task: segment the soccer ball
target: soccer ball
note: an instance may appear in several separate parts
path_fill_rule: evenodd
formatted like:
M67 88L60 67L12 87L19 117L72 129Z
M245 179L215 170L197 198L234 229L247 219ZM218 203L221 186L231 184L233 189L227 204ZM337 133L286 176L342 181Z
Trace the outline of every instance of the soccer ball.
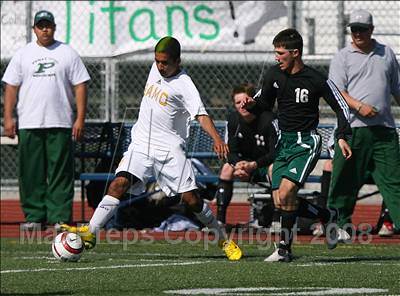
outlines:
M52 250L54 257L61 261L75 262L79 260L84 250L84 245L80 236L74 233L62 232L57 235L54 240L52 244Z

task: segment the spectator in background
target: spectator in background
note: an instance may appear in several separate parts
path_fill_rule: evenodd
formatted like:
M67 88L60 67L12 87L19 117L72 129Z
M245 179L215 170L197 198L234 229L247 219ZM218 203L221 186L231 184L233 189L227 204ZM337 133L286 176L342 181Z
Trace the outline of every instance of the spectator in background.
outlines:
M347 159L351 157L351 150L345 139L352 133L347 118L349 108L334 84L317 71L305 65L302 59L303 43L302 36L294 29L289 28L280 32L274 37L273 42L277 65L270 67L265 75L261 95L258 99L247 97L244 101L244 106L251 112L257 114L264 110L272 110L277 100L278 106L278 121L281 132L278 142L276 156L273 164L272 181L273 198L275 206L280 209L281 224L280 241L277 248L265 261L270 262L289 262L293 259L291 248L293 240L293 232L297 217L318 218L322 220L327 227L327 244L330 249L335 248L337 244L335 221L336 223L337 211L316 206L297 196L298 191L314 168L321 152L321 137L316 131L319 121L319 105L320 97L323 97L335 112L338 118L338 127L335 135L342 154Z
M29 230L42 228L46 222L58 228L60 223L70 221L72 217L72 203L74 192L74 167L72 139L78 140L83 136L87 97L87 91L86 82L91 79L79 55L69 46L53 38L56 28L53 13L44 10L35 13L33 30L38 40L28 44L14 54L1 80L6 83L4 98L4 134L12 139L18 134L19 187L21 204L26 220L21 229ZM16 105L17 109L18 129L13 117L13 111ZM76 102L76 118L74 119L74 95Z
M372 16L367 10L357 10L351 13L349 25L351 31L352 43L338 52L331 61L329 76L335 83L346 100L351 110L350 122L353 134L350 144L354 155L350 161L346 161L336 146L333 164L332 178L328 201L328 205L339 209L339 216L338 223L340 227L350 223L359 189L365 182L365 171L370 171L376 185L381 193L396 228L400 228L400 158L398 136L396 132L394 119L391 110L391 93L399 104L400 102L400 75L399 65L393 52L389 47L371 38L374 29ZM346 240L350 238L346 232L341 229L339 230L340 240Z
M323 165L323 171L321 179L321 197L323 198L324 204L327 204L328 197L330 185L331 175L333 168L334 146L334 132L332 132L331 136L328 141L327 146L330 159L326 160ZM389 237L394 234L393 223L388 210L384 202L382 202L381 212L374 232L378 234L383 237ZM321 223L316 225L313 231L313 235L318 236L323 236L323 228ZM369 171L365 171L365 176L366 184L374 184Z
M234 177L238 177L241 181L264 182L267 180L267 174L268 166L272 165L277 137L277 123L275 114L270 111L266 111L257 116L249 112L245 109L241 107L242 100L247 96L253 97L255 94L255 87L251 84L245 83L234 87L232 93L232 98L235 110L229 114L227 123L229 152L228 157L228 162L223 165L221 170L216 194L217 206L217 218L221 225L226 223L226 210L230 203L233 192L233 181Z

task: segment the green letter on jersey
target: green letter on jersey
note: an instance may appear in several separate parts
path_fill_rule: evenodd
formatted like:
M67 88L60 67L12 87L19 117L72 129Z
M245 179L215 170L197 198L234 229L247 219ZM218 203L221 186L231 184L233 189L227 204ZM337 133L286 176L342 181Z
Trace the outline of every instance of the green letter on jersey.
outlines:
M55 64L54 62L51 62L47 63L39 63L38 65L39 67L37 71L33 73L41 73L45 72L45 68L46 69L52 68Z

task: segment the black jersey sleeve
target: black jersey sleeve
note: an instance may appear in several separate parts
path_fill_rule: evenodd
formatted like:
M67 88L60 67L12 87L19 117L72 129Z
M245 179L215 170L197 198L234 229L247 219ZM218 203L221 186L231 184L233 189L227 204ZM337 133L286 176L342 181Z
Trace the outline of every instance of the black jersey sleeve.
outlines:
M238 140L237 136L239 128L239 115L235 112L231 112L228 117L228 122L227 126L228 128L228 148L229 146L228 162L233 165L234 165L239 161L241 160L238 154L239 154L239 149Z
M255 96L256 103L253 107L248 109L248 111L254 114L258 115L265 111L272 111L274 106L277 95L277 90L273 87L274 79L274 67L270 67L265 74L261 92L256 98Z
M346 139L350 137L352 133L351 128L349 122L349 108L345 100L338 89L336 85L329 79L323 83L322 92L322 96L325 100L330 106L337 115L337 127L335 135L337 139Z

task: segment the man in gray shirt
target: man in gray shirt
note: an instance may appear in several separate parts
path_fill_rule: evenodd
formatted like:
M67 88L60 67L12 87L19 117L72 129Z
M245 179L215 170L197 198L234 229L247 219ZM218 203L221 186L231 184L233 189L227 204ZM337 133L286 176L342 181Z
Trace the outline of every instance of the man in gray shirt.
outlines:
M374 29L372 15L364 10L358 10L351 13L349 25L351 31L352 43L338 52L331 61L329 77L337 86L346 100L351 110L350 121L353 134L350 144L353 152L353 157L346 161L340 151L334 154L332 178L328 201L328 206L339 208L339 227L347 229L346 223L351 223L351 218L356 202L358 191L365 182L365 172L370 171L373 178L380 191L387 206L396 228L400 230L400 163L399 142L395 127L395 121L391 111L391 94L400 105L400 74L399 65L391 48L370 38ZM351 237L340 228L339 233L339 239L346 240ZM335 150L340 148L335 146Z

